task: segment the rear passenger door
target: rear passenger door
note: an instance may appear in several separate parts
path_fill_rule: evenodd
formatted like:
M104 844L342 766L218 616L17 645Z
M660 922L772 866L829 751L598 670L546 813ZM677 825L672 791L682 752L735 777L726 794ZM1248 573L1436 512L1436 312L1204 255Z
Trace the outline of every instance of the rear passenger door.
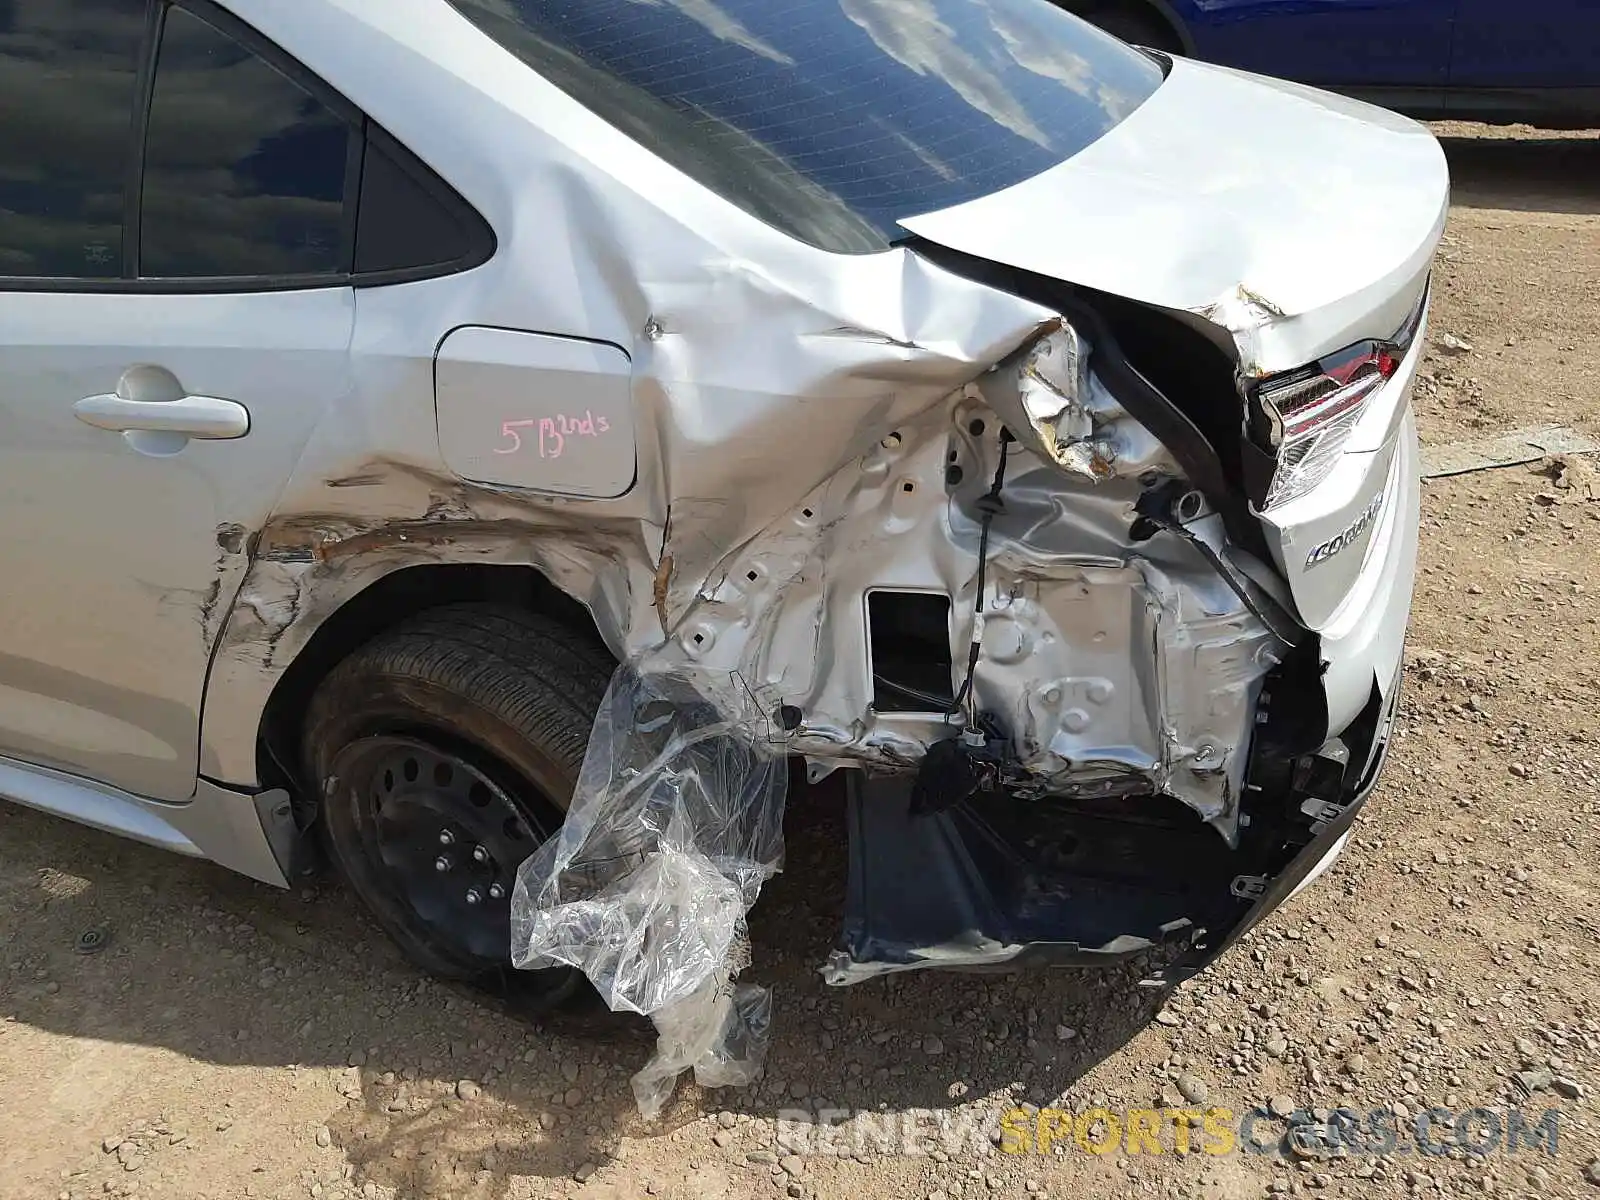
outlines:
M1600 4L1593 0L1460 0L1450 83L1453 88L1510 88L1523 89L1600 88Z
M0 0L0 757L88 777L152 799L187 799L197 782L200 706L212 649L241 581L251 545L319 420L349 392L355 284L419 277L453 268L406 261L397 236L430 211L402 154L340 96L246 26L206 0Z
M1192 8L1191 30L1198 57L1304 83L1355 89L1374 87L1415 89L1440 95L1447 80L1451 48L1451 22L1457 0L1182 0L1179 11Z

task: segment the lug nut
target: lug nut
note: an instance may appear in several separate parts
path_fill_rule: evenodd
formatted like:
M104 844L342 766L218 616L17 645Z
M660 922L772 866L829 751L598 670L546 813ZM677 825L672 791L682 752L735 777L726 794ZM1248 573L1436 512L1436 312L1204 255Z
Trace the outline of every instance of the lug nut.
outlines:
M490 855L487 849L481 845L476 845L472 852L472 857L474 861L481 864L486 863L490 860Z
M479 889L474 887L467 890L465 894L465 900L470 905L476 905L482 902L483 896Z
M453 866L452 860L448 856L442 855L437 857L434 864L435 870L442 873L450 871Z
M438 836L439 844L446 846L453 845L456 839L454 833L448 829L442 829Z
M503 898L505 894L504 887L497 882L490 885L488 890L488 894L491 899L498 900Z

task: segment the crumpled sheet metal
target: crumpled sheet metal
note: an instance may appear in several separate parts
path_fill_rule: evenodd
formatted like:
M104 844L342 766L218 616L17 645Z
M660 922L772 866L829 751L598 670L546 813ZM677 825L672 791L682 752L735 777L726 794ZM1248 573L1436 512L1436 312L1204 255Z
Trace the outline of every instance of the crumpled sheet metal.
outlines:
M575 794L562 830L520 866L512 902L512 959L524 970L563 965L582 970L611 1009L649 1015L659 1031L655 1055L632 1080L639 1109L648 1118L658 1114L682 1072L692 1070L700 1086L719 1087L749 1083L760 1070L766 1049L771 1000L765 988L735 982L750 956L745 919L764 882L781 868L787 761L754 694L735 687L745 704L719 707L703 698L709 687L703 671L642 665L618 668L596 718Z
M994 521L985 583L983 651L972 686L980 707L997 715L1041 795L1097 797L1165 791L1181 799L1232 841L1260 681L1276 662L1276 641L1190 543L1165 533L1135 546L1127 537L1144 476L1181 474L1164 448L1116 405L1090 373L1082 396L1096 442L1115 447L1105 476L1063 470L1044 453L1039 432L1022 426L1009 458L1003 513ZM708 685L716 703L738 704L742 681L756 681L802 714L789 744L821 773L842 762L893 771L914 769L929 745L956 732L942 714L876 711L864 597L875 588L949 595L951 646L968 644L977 594L978 507L996 468L1003 402L1044 372L1030 350L895 429L729 557L683 611L662 654L714 669ZM1217 514L1202 512L1192 528L1229 554Z
M699 242L655 213L611 213L625 198L598 195L585 207L594 225L576 231L568 252L612 259L596 276L616 286L591 298L592 307L618 309L614 338L633 358L639 475L633 491L618 500L573 502L454 479L438 456L432 359L437 330L419 330L410 356L394 351L321 420L273 514L256 536L256 550L218 644L203 730L202 772L245 787L257 782L256 734L273 688L325 619L368 587L400 569L446 562L533 566L593 612L599 631L620 662L647 654L726 573L739 548L789 517L799 499L839 474L897 426L945 399L1054 321L1048 309L951 274L904 249L821 269L808 258L783 278L753 268L752 261L784 261L770 246L746 251ZM562 311L533 305L474 309L482 321L510 328L561 328ZM445 311L481 304L479 271L430 282ZM361 295L362 312L401 325L408 311L375 291ZM404 452L374 454L374 429L404 446Z
M978 383L983 396L1022 441L1065 470L1094 482L1151 471L1177 475L1177 465L1165 447L1125 410L1091 371L1092 348L1071 324L1063 323L1019 350L1000 370L984 375Z

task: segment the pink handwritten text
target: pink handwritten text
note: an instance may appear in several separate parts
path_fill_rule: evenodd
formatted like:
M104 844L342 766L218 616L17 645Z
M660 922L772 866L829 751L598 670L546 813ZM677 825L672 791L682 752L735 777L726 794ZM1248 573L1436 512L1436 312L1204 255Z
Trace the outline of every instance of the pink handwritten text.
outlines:
M502 436L509 444L492 448L496 454L514 454L523 449L523 441L519 430L528 429L536 430L539 456L543 458L560 458L566 447L567 439L575 437L598 437L610 431L610 424L604 416L596 417L589 409L581 416L558 414L546 417L511 420L502 422Z

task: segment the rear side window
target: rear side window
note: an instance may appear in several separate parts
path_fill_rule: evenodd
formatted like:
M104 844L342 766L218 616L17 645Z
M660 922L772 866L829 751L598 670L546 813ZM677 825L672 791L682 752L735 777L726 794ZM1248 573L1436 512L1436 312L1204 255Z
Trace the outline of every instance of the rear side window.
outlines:
M116 279L123 271L123 212L130 165L130 137L146 11L144 0L0 0L0 276L54 276Z
M11 290L225 292L402 282L465 271L490 259L496 245L490 226L449 184L326 83L250 27L207 0L0 0L0 286Z
M139 264L142 277L294 276L331 275L351 269L343 218L352 167L351 150L360 132L295 81L210 24L182 8L169 9L162 30L145 142Z
M896 221L976 198L1031 177L1076 154L1110 130L1153 93L1164 77L1158 62L1060 10L1049 0L450 0L454 6L556 85L681 169L766 221L828 250L875 251L906 235Z

